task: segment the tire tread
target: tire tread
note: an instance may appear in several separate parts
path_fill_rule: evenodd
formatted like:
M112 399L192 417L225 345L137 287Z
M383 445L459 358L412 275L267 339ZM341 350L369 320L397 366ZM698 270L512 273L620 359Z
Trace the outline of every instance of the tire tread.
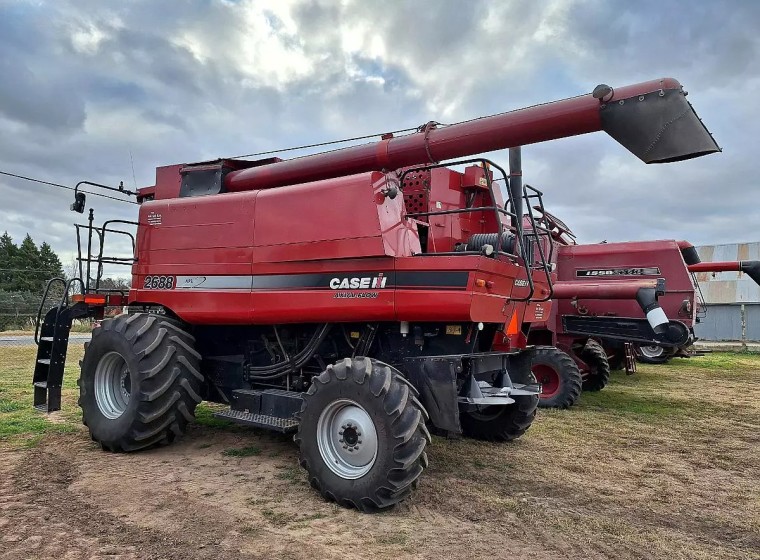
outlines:
M327 500L368 513L378 511L393 506L411 493L413 487L427 465L426 445L430 440L424 423L427 413L416 398L415 392L400 374L384 363L369 358L361 357L353 359L348 358L326 368L314 381L307 392L298 419L319 417L319 411L309 408L315 397L330 384L351 383L366 386L367 398L380 400L375 409L389 417L393 451L389 458L378 458L383 468L388 467L382 481L364 494L356 490L350 480L340 488L329 488L326 481L320 480L319 469L321 459L315 442L306 441L303 420L293 440L300 446L300 465L308 472L310 485L318 491Z
M130 452L172 442L184 433L189 423L193 420L196 406L201 400L200 394L203 377L200 373L200 354L193 348L194 338L177 320L144 313L135 313L104 320L93 332L92 340L96 341L105 332L113 331L123 337L130 344L138 370L131 373L139 378L138 390L133 391L131 398L140 400L132 412L134 416L120 435L106 440L98 434L97 424L104 420L92 398L86 399L87 385L85 377L94 374L95 364L89 364L87 358L88 345L81 366L81 375L77 382L80 388L79 406L83 409L83 422L89 429L92 438L104 449L115 452Z

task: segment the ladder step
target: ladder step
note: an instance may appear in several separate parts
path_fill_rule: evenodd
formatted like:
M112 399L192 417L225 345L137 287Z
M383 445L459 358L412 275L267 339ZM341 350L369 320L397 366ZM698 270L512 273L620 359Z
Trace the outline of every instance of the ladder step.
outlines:
M50 365L50 359L38 359L37 362L44 365Z
M260 414L252 414L247 412L230 409L214 413L215 417L236 423L252 427L268 429L282 433L287 433L296 431L299 423L295 418L281 418Z

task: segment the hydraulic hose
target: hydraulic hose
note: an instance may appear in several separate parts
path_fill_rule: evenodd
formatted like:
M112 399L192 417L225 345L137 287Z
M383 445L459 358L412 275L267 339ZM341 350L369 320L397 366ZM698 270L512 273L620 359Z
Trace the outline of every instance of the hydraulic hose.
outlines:
M319 346L324 340L331 328L331 324L327 323L317 330L312 338L302 351L298 353L285 362L268 366L247 367L247 372L250 379L262 381L274 380L283 377L292 371L303 367L313 355Z

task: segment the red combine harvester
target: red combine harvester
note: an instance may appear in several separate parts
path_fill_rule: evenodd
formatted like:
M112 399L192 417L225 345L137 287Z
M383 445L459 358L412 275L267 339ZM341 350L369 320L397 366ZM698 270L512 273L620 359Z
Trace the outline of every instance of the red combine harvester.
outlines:
M574 235L563 222L545 211L539 221L549 230L555 245L551 260L556 264L554 302L548 319L533 325L528 339L531 344L552 344L566 355L565 359L541 368L534 367L534 372L542 386L541 406L571 406L578 396L578 388L581 383L584 390L598 390L604 387L609 377L610 365L614 370L626 364L629 371L635 370L632 353L624 351L627 343L641 353L652 352L650 363L658 363L658 356L664 355L666 359L692 344L694 336L693 328L703 310L698 283L694 275L698 272L738 271L746 273L756 282L760 283L760 261L701 262L694 246L686 241L665 240L590 244L576 244ZM641 298L610 297L611 293L632 280L655 280L665 279L658 301L662 311L651 309L658 316L661 312L672 320L655 329L646 313L641 312L650 305L641 303ZM593 278L599 286L599 291L566 296L555 290L558 283Z
M599 85L592 94L448 126L424 125L414 134L292 160L225 160L157 168L156 185L136 192L140 206L129 296L98 289L104 263L121 262L102 256L105 237L124 230L112 221L94 228L92 212L87 227L87 252L80 258L82 278L66 282L66 295L74 283L83 285L81 296L65 299L45 314L34 375L35 405L44 410L58 410L69 328L74 317L102 315L104 304L127 304L129 313L103 320L87 346L81 368L79 404L93 440L109 451L134 451L181 437L202 399L230 405L221 417L250 426L294 433L310 482L326 498L367 512L389 507L409 495L427 463L428 424L443 432L501 441L519 438L532 424L540 390L530 370L532 351L524 346L527 327L552 294L547 262L529 255L511 188L508 211L493 182L508 179L500 166L482 159L448 162L467 166L460 172L437 163L502 148L604 130L647 163L676 161L718 151L718 147L689 105L678 81L666 79L615 89ZM494 340L513 321L521 329L509 351L496 351ZM84 211L84 194L76 192L74 210Z

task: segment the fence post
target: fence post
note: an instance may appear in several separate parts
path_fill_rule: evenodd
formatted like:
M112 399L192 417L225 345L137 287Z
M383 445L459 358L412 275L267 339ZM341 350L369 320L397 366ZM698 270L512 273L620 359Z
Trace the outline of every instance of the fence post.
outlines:
M746 310L745 305L743 302L740 307L741 321L741 347L743 352L747 351L746 330L747 326L746 315Z

